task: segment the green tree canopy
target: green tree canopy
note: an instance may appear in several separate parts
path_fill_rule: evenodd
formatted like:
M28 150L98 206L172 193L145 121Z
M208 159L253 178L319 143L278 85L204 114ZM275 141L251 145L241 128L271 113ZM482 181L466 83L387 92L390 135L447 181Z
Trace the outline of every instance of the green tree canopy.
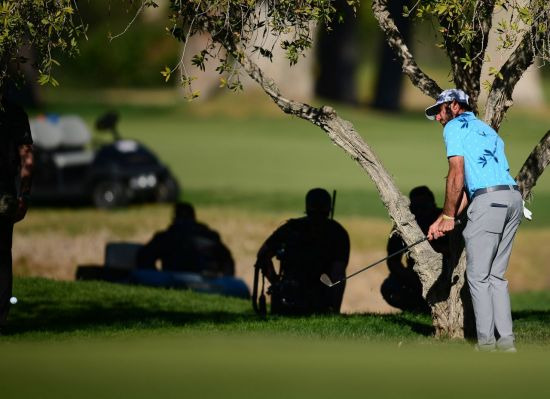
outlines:
M56 52L60 51L73 55L78 52L78 38L86 32L78 14L75 1L71 0L15 0L0 2L0 21L2 28L0 36L0 80L3 81L8 76L8 69L11 64L16 66L29 61L29 57L23 50L27 48L32 48L36 57L32 62L34 67L39 71L39 82L43 84L49 83L55 86L57 82L52 75L53 68L59 64L55 57Z

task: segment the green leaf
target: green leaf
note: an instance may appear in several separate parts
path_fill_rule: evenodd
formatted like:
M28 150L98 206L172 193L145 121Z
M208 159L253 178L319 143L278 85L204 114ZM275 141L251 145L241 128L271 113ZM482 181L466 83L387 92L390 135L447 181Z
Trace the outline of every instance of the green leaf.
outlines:
M166 65L164 70L160 72L163 77L165 78L165 82L168 82L171 76L172 70L168 67Z

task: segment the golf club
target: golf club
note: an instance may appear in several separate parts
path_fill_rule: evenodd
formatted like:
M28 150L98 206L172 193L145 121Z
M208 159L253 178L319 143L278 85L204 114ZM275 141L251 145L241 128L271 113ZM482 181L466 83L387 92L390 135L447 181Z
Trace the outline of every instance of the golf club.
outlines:
M344 278L333 283L330 278L327 274L323 274L319 277L321 282L329 287L332 287L360 273L388 259L394 256L406 251L414 246L419 244L425 241L429 238L424 236L423 238L410 245L405 247L400 250L393 253L371 264L348 276L344 277ZM456 225L460 225L461 222L458 218L455 222Z

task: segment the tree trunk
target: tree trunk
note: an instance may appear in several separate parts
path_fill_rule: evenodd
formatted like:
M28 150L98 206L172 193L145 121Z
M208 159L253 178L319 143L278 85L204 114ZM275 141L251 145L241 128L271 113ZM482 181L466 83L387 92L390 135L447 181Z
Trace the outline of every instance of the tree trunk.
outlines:
M399 191L392 177L386 170L372 150L357 133L355 129L351 123L339 117L331 107L316 108L309 105L288 99L282 96L273 80L265 76L261 70L245 55L244 51L237 50L234 55L251 78L258 82L263 89L284 112L304 119L322 128L333 142L355 160L369 176L374 183L381 199L395 225L405 242L410 245L424 236L409 208L409 199ZM423 294L428 300L432 307L438 335L457 336L462 329L462 324L457 324L455 320L451 320L444 314L451 305L441 304L441 302L449 302L449 290L441 283L447 280L442 274L442 256L434 251L426 241L411 248L411 255L415 261L415 270L419 275L423 285Z
M432 308L432 314L437 336L460 337L473 336L475 324L469 291L465 283L465 254L460 230L453 234L450 260L446 259L438 269L428 269L426 274L421 258L415 268L423 285L425 296ZM546 18L540 18L533 22L530 32L525 33L522 40L499 70L500 79L495 79L488 97L485 115L485 121L498 131L501 122L508 109L512 104L512 92L522 74L533 62L535 48L542 48L542 35L537 35L540 29L546 27ZM465 50L456 42L445 40L447 52L450 58L455 85L470 92L475 110L479 90L481 70L484 62L488 35L496 2L492 0L477 3L478 16L473 25L475 39L472 43L473 61L471 68L463 68L460 59ZM419 68L411 54L403 37L389 11L388 0L373 0L372 6L373 12L390 46L401 63L404 72L410 79L412 83L424 93L435 99L441 91L437 84ZM550 160L550 134L547 134L533 151L525 163L516 179L525 199ZM457 26L451 25L445 27L452 35ZM433 282L433 272L441 271L437 280ZM542 10L544 2L536 3L537 10Z
M352 157L369 176L374 183L381 199L403 240L408 246L421 239L423 234L409 208L409 200L399 190L392 177L385 169L375 154L359 135L351 123L339 117L331 107L326 106L319 108L283 97L274 81L265 75L238 44L227 37L222 44L241 65L248 75L257 82L283 112L302 118L320 127L334 143ZM426 241L412 247L409 252L415 262L414 269L419 276L423 289L423 294L431 308L437 337L464 338L473 333L473 313L465 278L466 265L462 229L458 228L453 232L451 242L451 254L447 260L434 251ZM522 73L533 61L533 49L525 38L499 72L511 80L503 79L493 85L489 98L489 112L485 117L496 130L510 103L512 90ZM416 63L387 9L387 0L373 0L373 10L388 39L388 43L401 61L404 72L421 91L435 99L441 91L437 83L423 72ZM550 134L547 134L528 158L517 179L524 196L529 192L544 169L550 161ZM479 25L480 32L486 32L490 25L482 21ZM489 20L486 12L484 21Z
M251 78L260 84L262 88L284 112L304 119L322 128L334 144L350 155L369 176L374 183L381 199L402 238L409 245L422 238L423 234L409 208L409 199L399 191L392 177L386 170L372 150L357 133L351 123L339 117L331 107L326 106L318 108L282 97L274 81L266 76L241 50L233 54ZM475 337L475 326L470 296L465 280L466 263L461 225L453 233L450 241L451 249L449 259L443 259L442 255L435 252L427 242L412 247L410 251L415 263L414 269L419 275L423 288L423 294L431 308L436 337L463 338ZM550 161L550 131L544 137L528 158L517 179L524 193L529 192Z

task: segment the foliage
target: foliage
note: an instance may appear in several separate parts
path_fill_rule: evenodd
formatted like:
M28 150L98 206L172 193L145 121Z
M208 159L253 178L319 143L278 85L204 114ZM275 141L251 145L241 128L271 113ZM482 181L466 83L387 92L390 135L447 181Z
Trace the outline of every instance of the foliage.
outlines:
M204 49L193 56L192 63L197 67L204 70L206 62L214 58L219 58L220 64L217 69L220 74L229 73L229 78L222 78L221 84L232 90L238 90L242 88L238 73L231 57L236 52L248 50L271 60L275 46L279 46L283 49L291 65L297 63L303 52L312 46L313 27L318 24L328 27L332 21L341 19L332 0L170 0L171 14L168 29L173 36L185 44L193 35L208 33L211 39ZM182 62L173 67L166 67L162 74L167 81L178 68L180 72L180 80L183 86L190 88L193 77L189 75ZM221 55L220 45L229 51L230 55ZM348 0L349 5L354 7L358 4L358 0ZM190 90L190 96L195 98L199 94Z
M99 21L95 25L91 25L88 33L89 39L80 44L80 54L77 58L67 57L59 58L63 65L63 84L81 88L144 87L163 86L163 80L157 71L164 65L178 62L179 45L174 40L163 32L163 25L153 24L137 23L120 38L110 41L107 36L109 30L114 30L112 24ZM88 21L87 15L83 13L83 17Z
M78 15L75 0L17 0L0 2L0 21L2 28L0 35L0 80L5 79L8 74L8 68L11 64L18 67L23 63L28 62L30 58L24 53L24 49L32 47L36 55L36 60L31 61L39 72L39 83L57 86L57 82L52 75L52 69L60 63L54 58L56 50L72 55L78 53L78 38L85 33L85 29Z
M550 17L550 2L543 0L494 0L490 1L468 0L420 0L411 7L404 6L404 14L419 20L424 19L435 21L442 36L442 42L437 45L442 48L446 47L445 40L463 49L460 59L463 68L470 69L474 60L481 58L483 61L490 62L484 51L488 38L486 34L479 35L480 27L485 24L490 24L490 19L494 17L493 25L496 29L498 45L496 51L507 51L512 50L518 46L525 36L529 36L529 42L534 54L544 61L550 61L550 38L548 32ZM494 67L489 67L489 74L498 79L503 79L502 73ZM490 88L489 82L484 82L485 87Z

